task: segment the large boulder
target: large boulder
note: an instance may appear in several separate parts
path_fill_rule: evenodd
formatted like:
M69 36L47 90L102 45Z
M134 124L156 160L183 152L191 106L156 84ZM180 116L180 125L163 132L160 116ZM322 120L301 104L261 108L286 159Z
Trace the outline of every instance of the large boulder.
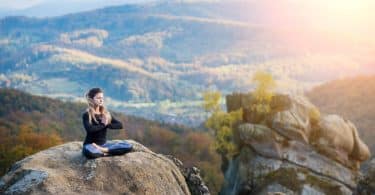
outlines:
M267 119L268 126L282 134L288 138L301 141L305 143L309 143L309 137L313 128L311 128L312 124L311 119L313 115L311 115L319 110L305 98L302 96L289 96L290 101L289 106L282 110L279 110L270 115Z
M230 112L242 108L243 110L243 118L244 122L251 123L258 123L265 119L267 124L267 125L287 137L291 139L298 140L308 143L311 130L312 123L315 119L312 119L314 113L315 113L319 110L303 96L295 96L279 94L275 94L272 98L270 105L271 111L268 116L263 120L263 116L258 116L258 114L250 109L251 105L254 103L254 99L251 93L241 94L243 93L234 93L226 96L227 111Z
M191 194L185 179L184 174L191 176L191 174L181 172L181 167L176 166L176 159L167 157L153 152L142 145L132 140L127 140L134 145L134 150L124 155L103 157L95 159L88 159L81 154L82 142L71 142L44 150L15 163L7 174L2 177L0 181L0 194ZM200 194L208 194L208 190L203 188L207 193ZM202 185L201 181L196 184ZM182 166L181 162L178 166Z
M321 117L321 118L316 128L315 127L312 136L311 134L310 140L311 144L320 152L341 163L353 169L359 169L360 162L367 160L370 156L370 152L369 149L358 136L358 132L354 124L347 120L345 120L341 117L337 115L325 115Z
M239 124L237 132L239 139L237 143L241 149L243 145L244 146L249 145L263 155L269 157L277 158L281 158L281 149L282 145L279 144L285 139L273 130L263 125L247 123Z

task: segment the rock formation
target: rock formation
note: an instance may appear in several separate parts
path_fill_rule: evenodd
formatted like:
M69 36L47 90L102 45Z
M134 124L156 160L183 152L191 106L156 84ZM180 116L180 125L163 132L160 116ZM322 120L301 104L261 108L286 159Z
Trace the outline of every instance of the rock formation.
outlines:
M320 114L316 107L303 97L284 95L275 95L270 104L271 112L261 117L249 109L252 103L251 94L233 94L227 96L227 112L243 108L243 122L236 126L234 132L235 141L239 149L239 153L230 161L225 174L226 185L222 188L221 194L266 194L270 193L299 194L351 194L356 191L358 181L360 177L359 164L371 156L368 148L359 137L357 130L351 122L335 115Z
M195 175L188 168L184 168L182 163L177 159L171 156L165 156L161 154L157 154L140 144L131 140L127 140L134 145L133 151L124 155L103 157L95 159L87 159L81 154L82 146L82 142L71 142L44 150L15 163L7 174L2 177L0 181L0 194L210 194L199 175L199 170L195 168Z
M375 194L375 160L374 158L370 160L369 163L368 167L364 170L364 174L360 179L358 183L357 192L356 190L355 194L362 195L370 195Z

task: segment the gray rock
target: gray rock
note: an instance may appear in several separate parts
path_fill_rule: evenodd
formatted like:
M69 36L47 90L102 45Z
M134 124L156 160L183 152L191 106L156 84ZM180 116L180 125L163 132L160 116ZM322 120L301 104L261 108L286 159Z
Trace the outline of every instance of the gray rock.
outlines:
M314 188L309 185L304 185L302 189L301 195L325 195L325 194Z
M309 136L311 132L311 123L310 119L313 112L318 109L305 98L302 96L288 96L291 100L291 104L288 109L277 112L273 115L270 115L267 120L270 127L289 139L297 140L305 143L309 143Z
M340 163L352 169L359 170L359 162L366 160L370 157L370 152L366 144L359 138L357 129L355 127L350 121L346 120L341 117L337 115L323 115L317 126L314 130L314 132L310 139L312 144L319 152Z
M326 176L334 180L336 180L349 186L353 189L356 187L357 177L358 172L352 170L335 161L334 161L327 157L315 151L313 147L310 146L297 141L290 141L288 147L283 148L282 152L283 154L283 159L291 163L299 166L304 167L318 174Z
M224 185L221 190L221 194L287 194L327 194L344 195L353 194L357 189L357 184L361 175L358 171L359 163L369 158L369 153L366 146L359 137L357 131L352 123L337 116L321 115L317 108L302 96L278 95L272 99L271 105L272 111L265 116L259 116L248 109L253 104L251 94L235 94L227 96L227 105L228 111L244 108L243 123L237 124L233 132L234 141L237 145L239 153L230 160L224 175L225 179ZM371 178L362 183L367 192L375 189L372 185Z
M357 192L357 194L362 195L375 194L375 158L374 158L372 159L371 159L368 167L367 170L364 171L364 175L360 178L358 185Z
M292 194L301 194L305 185L314 186L318 187L323 194L340 194L344 195L352 193L356 186L356 174L343 166L323 156L317 154L309 159L300 159L292 157L283 159L279 159L264 157L249 147L243 147L239 155L230 161L228 169L225 174L226 185L224 185L221 191L222 194L253 194L266 193L276 183L294 192ZM315 162L308 164L311 159ZM290 193L286 191L278 191L284 193ZM271 193L276 192L274 189Z
M30 192L32 189L34 187L43 182L48 176L47 172L31 170L26 170L28 171L24 171L14 184L9 187L5 192L5 194L21 194Z
M274 195L278 194L289 195L294 195L295 193L291 190L277 183L273 184L271 184L267 186L267 188L263 191L258 194L261 195L271 195L269 194Z
M356 175L352 171L341 164L328 158L328 157L317 152L314 147L295 140L288 141L287 143L280 143L277 139L278 135L274 135L276 132L269 128L261 125L254 125L247 123L239 125L239 131L240 137L243 141L247 145L260 156L273 159L277 159L286 161L301 167L304 167L318 174L324 175L331 178L348 185L352 188L355 188L357 182L353 179ZM251 133L254 131L260 131L264 136L259 136L260 133ZM304 175L299 174L299 179Z
M176 158L170 155L165 155L169 158L174 162L184 176L190 191L192 195L210 195L209 189L208 188L205 184L203 180L200 175L200 170L196 167L192 167L188 168L184 167L182 162Z
M81 154L82 142L71 142L44 150L28 157L16 163L11 170L1 178L0 194L191 194L184 177L175 163L165 156L160 154L156 154L140 144L131 140L127 140L134 145L134 150L123 155L117 156L111 156L94 159L88 159Z
M0 182L0 189L4 188L5 184L1 179Z
M277 158L281 158L280 146L276 143L283 139L282 138L281 136L277 136L279 135L271 129L266 126L262 125L258 125L249 123L244 123L238 126L238 132L241 146L242 145L250 145L256 150L260 153L265 156Z

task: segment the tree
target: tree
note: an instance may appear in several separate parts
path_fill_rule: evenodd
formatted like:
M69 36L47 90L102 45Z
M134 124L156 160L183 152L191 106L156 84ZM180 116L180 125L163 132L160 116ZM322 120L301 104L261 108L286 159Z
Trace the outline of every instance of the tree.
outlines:
M276 86L276 84L271 74L266 72L260 71L259 71L254 74L252 81L257 83L257 86L255 90L252 94L254 101L250 108L251 110L252 111L256 113L256 115L263 119L265 115L267 115L271 110L271 106L270 106L272 98L274 95L273 90Z
M216 112L220 111L220 103L221 93L218 91L206 91L208 92L204 92L203 95L204 102L203 103L203 107L205 110L205 111L213 113Z
M221 93L216 91L217 92L212 92L208 91L203 94L204 101L203 106L206 112L210 112L211 116L206 120L205 125L208 128L213 130L215 138L214 144L216 149L218 153L227 159L232 157L233 155L237 153L237 149L234 143L233 138L233 129L235 124L242 120L242 109L234 111L227 113L221 109L220 104Z

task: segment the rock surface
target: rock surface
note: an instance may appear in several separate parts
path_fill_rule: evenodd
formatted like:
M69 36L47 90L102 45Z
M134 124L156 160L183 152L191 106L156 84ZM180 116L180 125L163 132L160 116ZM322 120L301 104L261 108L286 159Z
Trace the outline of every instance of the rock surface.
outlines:
M366 144L358 137L358 131L352 122L336 115L331 115L321 114L316 107L312 104L303 96L298 96L282 95L278 94L273 97L271 104L272 111L260 121L256 113L246 109L252 105L252 101L251 94L237 94L227 95L227 108L228 112L233 111L240 108L244 109L243 119L245 124L253 124L259 129L259 125L263 125L275 132L265 137L280 135L288 140L293 140L301 142L308 145L312 145L318 152L334 160L351 169L358 170L360 163L370 158L370 152ZM241 144L242 140L236 140L243 135L238 135L240 131L235 128L234 133L235 141ZM258 140L249 140L246 137L247 142L254 144ZM257 121L262 124L253 123ZM253 133L259 131L249 131ZM250 134L250 137L255 136ZM267 145L273 145L269 143Z
M299 142L295 142L295 146L285 150L282 154L282 158L262 155L249 146L242 148L240 154L230 161L228 169L225 174L226 184L222 189L221 194L266 194L269 192L282 192L286 194L303 194L304 191L312 191L321 192L321 194L346 194L350 195L356 188L357 178L359 173L353 171L315 152L310 148L302 147L305 145L299 145Z
M353 169L358 170L360 166L360 162L367 160L370 156L370 151L366 144L360 139L358 135L358 131L353 123L337 115L323 115L320 120L318 124L314 130L314 135L310 137L310 143L321 153L348 167Z
M178 167L171 159L161 154L157 154L140 144L131 140L126 140L134 145L133 151L119 156L111 156L94 159L88 159L81 154L82 142L71 142L44 150L15 163L7 174L2 177L0 181L0 194L191 194L183 173L179 170L183 167ZM198 194L209 194L208 189L206 193L198 190ZM200 180L200 184L205 187L204 183Z
M291 102L289 106L283 110L276 112L268 118L268 122L270 127L275 130L291 139L302 141L309 144L309 137L312 130L311 125L312 127L311 120L311 113L318 109L307 100L307 99L300 96L295 96L297 97L290 98L290 102Z
M359 137L355 126L349 121L335 115L322 115L306 98L283 95L276 95L271 104L271 112L263 117L259 117L245 109L251 106L251 94L236 94L227 96L227 108L228 112L241 108L244 109L244 121L234 128L234 138L240 152L230 160L229 165L225 173L225 184L222 188L221 194L327 194L352 194L358 191L357 185L362 176L358 170L360 162L367 160L370 156L368 148Z

